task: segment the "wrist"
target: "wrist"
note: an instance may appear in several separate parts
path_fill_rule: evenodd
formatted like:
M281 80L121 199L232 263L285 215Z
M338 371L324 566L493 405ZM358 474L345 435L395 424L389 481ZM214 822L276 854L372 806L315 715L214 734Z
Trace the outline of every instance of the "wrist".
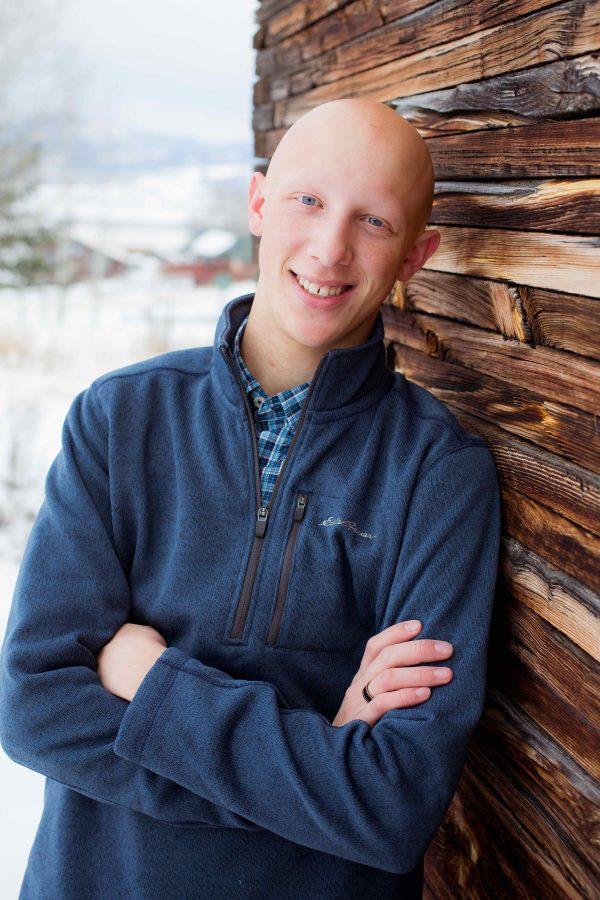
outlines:
M130 700L132 700L144 679L167 648L168 647L162 646L154 646L149 648L143 663L140 667L132 695L131 694Z

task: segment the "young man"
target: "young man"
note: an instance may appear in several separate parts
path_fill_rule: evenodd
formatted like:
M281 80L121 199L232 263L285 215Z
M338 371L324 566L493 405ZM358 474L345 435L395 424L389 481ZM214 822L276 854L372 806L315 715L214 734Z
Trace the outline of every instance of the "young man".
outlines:
M495 464L483 439L465 431L444 403L386 366L380 305L397 280L408 280L438 247L439 232L425 229L433 197L433 166L417 130L382 103L348 98L316 107L285 132L265 176L253 173L249 193L249 228L260 239L258 288L224 306L212 346L168 353L100 376L74 399L63 426L63 447L47 475L45 500L34 524L20 569L1 657L1 743L10 758L47 776L44 809L25 875L20 898L210 898L284 898L421 897L423 856L451 801L483 703L488 636L499 549L500 505ZM418 685L430 687L428 700L416 695Z

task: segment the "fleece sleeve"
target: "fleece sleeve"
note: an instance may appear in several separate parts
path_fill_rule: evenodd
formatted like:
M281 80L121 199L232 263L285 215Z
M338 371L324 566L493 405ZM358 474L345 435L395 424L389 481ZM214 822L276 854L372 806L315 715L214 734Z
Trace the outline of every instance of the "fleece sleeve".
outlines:
M62 428L62 446L45 479L45 496L29 536L19 570L0 658L0 744L12 760L97 800L127 807L171 825L239 827L256 832L257 826L234 813L141 766L114 755L113 744L128 703L104 689L97 675L96 654L128 619L130 600L128 583L112 540L110 489L107 463L108 425L93 384L73 400Z
M399 620L419 618L424 625L419 637L440 638L452 642L455 654L447 661L455 674L451 683L432 688L431 697L420 706L386 712L372 728L358 718L336 728L318 711L281 708L274 685L263 681L236 679L170 646L147 674L124 716L114 747L116 755L138 763L296 843L394 873L408 872L420 862L449 806L466 758L467 745L483 710L489 631L499 552L500 500L495 465L486 444L472 442L440 457L420 476L414 489L388 601L378 632Z

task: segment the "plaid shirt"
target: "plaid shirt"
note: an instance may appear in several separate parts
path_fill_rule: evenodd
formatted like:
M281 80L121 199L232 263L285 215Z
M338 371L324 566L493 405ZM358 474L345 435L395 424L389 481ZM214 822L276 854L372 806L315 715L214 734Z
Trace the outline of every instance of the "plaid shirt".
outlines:
M234 344L234 357L238 364L246 392L249 396L254 415L255 429L258 441L258 456L261 475L262 505L268 505L277 477L283 463L301 413L304 400L309 389L310 381L268 397L246 366L241 355L240 348L241 337L248 318L248 315L240 325L237 331Z

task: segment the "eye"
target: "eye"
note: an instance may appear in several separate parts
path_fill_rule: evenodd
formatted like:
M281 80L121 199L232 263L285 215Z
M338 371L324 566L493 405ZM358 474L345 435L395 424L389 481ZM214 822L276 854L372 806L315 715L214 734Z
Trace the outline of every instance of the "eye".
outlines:
M377 222L381 223L381 226L382 224L384 228L387 228L387 224L382 220L377 217L373 216L366 217L374 220Z
M302 202L302 198L306 198L310 200L314 200L316 203L316 198L315 198L310 195L306 195L302 194L304 195L299 195L298 199ZM302 203L302 205L308 206L311 204L306 204Z

